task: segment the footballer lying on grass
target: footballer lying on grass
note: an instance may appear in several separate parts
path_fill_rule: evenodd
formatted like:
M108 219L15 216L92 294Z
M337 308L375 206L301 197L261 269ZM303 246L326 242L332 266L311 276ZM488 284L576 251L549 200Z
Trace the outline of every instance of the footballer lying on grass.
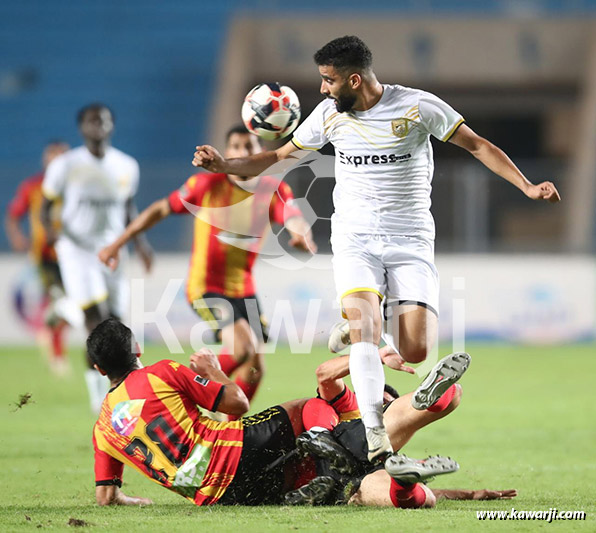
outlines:
M202 415L197 407L240 416L248 410L248 402L242 390L219 369L215 354L205 349L191 356L191 369L173 361L164 360L145 368L140 363L138 350L130 329L114 319L108 319L94 329L87 340L88 351L98 370L108 376L112 386L104 401L93 434L95 457L96 499L99 505L119 504L140 505L153 503L149 499L126 496L120 489L124 464L131 466L159 484L184 496L196 504L249 505L289 503L325 503L338 482L356 487L357 491L348 499L353 503L405 507L433 507L437 497L464 498L512 498L516 491L437 491L436 495L419 482L434 476L455 471L459 467L454 460L438 456L420 462L395 452L388 458L383 469L372 467L355 483L349 476L353 461L329 460L326 445L342 447L330 438L321 441L319 430L302 436L303 447L323 451L319 463L326 461L337 476L319 476L308 466L313 464L296 453L296 437L304 433L303 412L307 399L289 401L252 416L229 422L216 422ZM431 401L434 411L413 409L408 395L393 401L385 411L385 425L397 450L419 428L451 412L460 401L461 388L449 386L449 391ZM324 428L329 412L316 404L308 410L310 426Z

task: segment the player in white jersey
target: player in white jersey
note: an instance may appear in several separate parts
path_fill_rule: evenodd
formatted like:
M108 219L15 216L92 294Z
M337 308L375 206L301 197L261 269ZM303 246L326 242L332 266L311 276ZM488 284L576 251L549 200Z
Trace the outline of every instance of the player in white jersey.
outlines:
M384 377L378 349L383 325L379 303L384 296L389 306L395 347L406 362L417 363L424 360L434 340L437 327L438 277L434 264L434 224L430 211L430 198L433 163L430 135L466 149L491 170L517 187L532 199L556 202L561 198L551 182L533 185L501 150L469 128L461 115L436 96L420 90L379 83L372 69L372 53L358 37L348 36L332 40L313 56L321 77L321 93L327 97L297 129L292 141L278 149L246 158L226 160L211 146L198 146L192 163L213 172L256 175L298 149L318 149L331 141L336 151L335 169L336 185L333 196L335 210L332 220L332 239L334 276L343 311L349 322L351 375L367 436L370 460L378 460L392 451L382 421L382 404Z
M109 108L102 104L92 104L82 108L78 115L78 125L84 140L84 145L70 150L55 159L47 168L42 187L44 198L42 206L42 220L50 243L56 241L56 249L65 290L69 298L78 304L84 312L86 328L89 332L109 316L124 317L128 300L128 283L121 268L113 272L102 264L97 257L98 251L116 238L136 215L133 198L137 190L139 178L139 167L135 159L111 146L110 141L114 125L113 116ZM107 382L93 367L90 361L86 376L92 410L98 411L106 391ZM61 221L61 231L59 237L51 225L49 213L57 200L62 200ZM146 241L137 240L137 249L148 270L151 264L152 252Z

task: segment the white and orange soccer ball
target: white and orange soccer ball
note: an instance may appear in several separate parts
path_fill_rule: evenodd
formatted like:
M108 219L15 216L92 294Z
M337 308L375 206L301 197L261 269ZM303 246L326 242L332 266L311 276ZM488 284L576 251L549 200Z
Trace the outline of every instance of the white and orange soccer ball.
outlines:
M246 96L242 108L242 120L249 131L265 140L274 140L283 138L290 134L297 126L301 116L299 99L296 94L290 87L281 85L277 83L263 83L254 87Z

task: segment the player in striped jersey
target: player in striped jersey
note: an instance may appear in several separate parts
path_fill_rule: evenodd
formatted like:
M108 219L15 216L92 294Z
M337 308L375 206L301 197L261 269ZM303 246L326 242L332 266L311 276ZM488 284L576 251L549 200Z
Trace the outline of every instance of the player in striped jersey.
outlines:
M119 238L100 252L99 258L114 269L117 264L119 249L132 238L171 214L195 214L194 235L186 289L187 299L200 316L212 326L217 340L224 346L219 357L222 369L228 376L235 372L236 382L251 400L263 376L264 366L261 344L267 340L267 326L258 304L252 270L264 236L271 222L286 226L291 236L290 244L299 249L312 252L317 251L310 230L299 209L292 205L293 197L290 187L285 183L268 176L250 179L244 176L202 173L191 176L181 187L166 198L156 201L131 222ZM261 152L261 147L257 137L249 133L244 126L235 126L228 131L225 152L228 157L244 157Z
M69 145L61 141L54 141L47 144L42 155L43 171L35 174L24 180L19 186L15 196L9 204L5 220L5 228L7 236L14 251L19 252L29 252L29 257L37 269L44 291L45 298L49 301L50 305L63 294L62 282L54 246L48 244L45 231L41 219L41 208L43 199L42 184L46 169L52 160L69 149ZM66 324L64 320L56 318L49 321L49 335L51 339L50 364L50 370L61 376L69 370L64 354L64 328ZM24 234L20 226L20 221L26 214L29 218L29 237ZM53 217L52 221L55 226L59 227L58 217Z
M213 353L205 349L191 357L193 371L174 361L161 361L144 369L140 362L138 349L131 330L115 319L108 319L95 328L87 340L88 352L97 370L110 378L111 388L103 402L93 433L95 457L96 500L100 505L150 503L147 499L127 497L120 490L124 464L129 465L159 484L180 494L198 505L223 504L256 504L277 502L287 488L285 474L291 472L290 466L267 470L267 465L289 452L295 445L295 436L303 430L300 414L304 399L287 402L240 421L216 422L201 414L200 408L240 415L248 411L249 403L243 391L222 372Z

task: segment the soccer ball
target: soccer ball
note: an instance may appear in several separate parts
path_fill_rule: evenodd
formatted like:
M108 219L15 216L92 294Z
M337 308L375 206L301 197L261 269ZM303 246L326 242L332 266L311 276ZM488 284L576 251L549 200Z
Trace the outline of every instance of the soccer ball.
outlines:
M300 119L300 104L297 96L291 88L275 83L262 83L253 88L246 96L242 108L242 120L249 131L266 140L276 140L287 136L296 128Z

